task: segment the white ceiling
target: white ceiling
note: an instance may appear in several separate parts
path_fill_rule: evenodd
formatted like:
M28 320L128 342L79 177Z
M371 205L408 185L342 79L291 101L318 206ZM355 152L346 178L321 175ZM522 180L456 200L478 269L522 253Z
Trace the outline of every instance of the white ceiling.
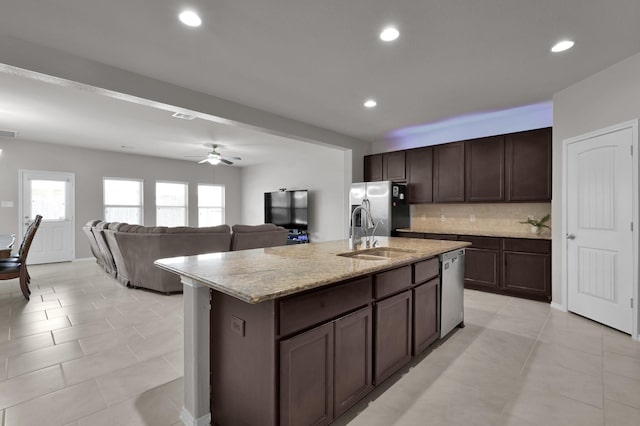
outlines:
M90 90L82 90L81 86L66 86L31 78L31 73L19 74L0 72L0 129L16 130L20 139L144 155L148 155L196 162L206 157L212 143L218 144L218 151L224 156L242 157L241 161L232 160L236 166L246 166L268 162L291 155L303 156L309 144L247 128L219 123L199 118L189 121L171 117L173 112L105 96Z
M184 3L173 0L136 1L126 0L93 1L79 0L4 0L0 17L0 36L7 35L60 50L154 78L366 140L381 140L385 134L403 127L430 123L468 113L498 110L550 100L554 93L640 50L640 1L636 0L384 0L300 0L295 2L280 0L192 0ZM164 121L157 109L135 106L115 106L113 99L87 100L81 92L47 100L45 87L8 89L5 75L0 83L1 109L7 92L24 116L20 122L22 135L91 144L102 147L115 139L142 151L148 143L156 153L178 141L180 156L198 152L198 145L213 137L228 145L233 155L244 155L240 144L273 141L276 147L283 139L196 120L175 125L174 120ZM175 17L185 5L198 10L204 21L201 28L186 28ZM396 43L384 44L376 38L380 29L391 22L402 32ZM550 45L564 37L576 40L575 48L560 54L550 54ZM83 120L94 135L99 128L103 137L87 138L76 125ZM367 111L361 106L366 97L376 97L379 107ZM81 121L76 115L85 107L72 106L73 101L92 105Z

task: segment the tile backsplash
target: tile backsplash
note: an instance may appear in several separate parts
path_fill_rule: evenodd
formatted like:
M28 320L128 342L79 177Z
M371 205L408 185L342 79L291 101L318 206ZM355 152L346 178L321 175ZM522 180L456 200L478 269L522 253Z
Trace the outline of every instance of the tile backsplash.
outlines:
M527 224L519 224L530 216L536 219L540 219L551 212L551 203L496 203L486 204L466 203L464 204L420 204L411 206L411 228L417 231L432 232L436 233L443 232L461 233L465 231L502 231L518 233L523 232L530 232L531 226ZM550 220L547 225L552 226Z

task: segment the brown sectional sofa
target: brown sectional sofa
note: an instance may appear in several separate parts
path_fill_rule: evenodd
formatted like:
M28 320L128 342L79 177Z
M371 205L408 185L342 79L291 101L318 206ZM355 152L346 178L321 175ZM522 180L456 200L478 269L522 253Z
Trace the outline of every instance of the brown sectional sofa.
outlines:
M182 256L285 245L287 240L287 230L271 224L253 226L241 225L234 225L232 234L228 225L198 228L194 227L148 227L123 223L107 223L99 221L90 221L83 229L89 240L94 255L99 265L125 285L132 287L140 287L167 293L183 291L178 275L154 267L153 263L156 259L171 257Z

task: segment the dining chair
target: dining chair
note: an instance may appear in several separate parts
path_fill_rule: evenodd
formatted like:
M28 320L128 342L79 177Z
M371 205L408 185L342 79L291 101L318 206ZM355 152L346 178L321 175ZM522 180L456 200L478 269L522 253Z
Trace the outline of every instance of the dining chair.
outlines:
M27 260L28 253L37 230L42 220L42 216L37 215L34 221L29 227L21 245L18 256L10 259L3 259L0 263L0 280L5 280L19 278L20 282L20 287L24 297L28 300L30 299L30 292L29 287L30 277L27 270L26 260Z

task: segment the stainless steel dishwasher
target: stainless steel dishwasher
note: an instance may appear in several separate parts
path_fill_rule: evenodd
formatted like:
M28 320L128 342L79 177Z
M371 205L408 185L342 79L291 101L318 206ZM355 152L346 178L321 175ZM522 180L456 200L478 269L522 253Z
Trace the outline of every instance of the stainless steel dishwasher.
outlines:
M464 326L464 281L465 249L459 249L453 251L447 252L440 255L441 298L441 332L440 337L443 338L458 325Z

